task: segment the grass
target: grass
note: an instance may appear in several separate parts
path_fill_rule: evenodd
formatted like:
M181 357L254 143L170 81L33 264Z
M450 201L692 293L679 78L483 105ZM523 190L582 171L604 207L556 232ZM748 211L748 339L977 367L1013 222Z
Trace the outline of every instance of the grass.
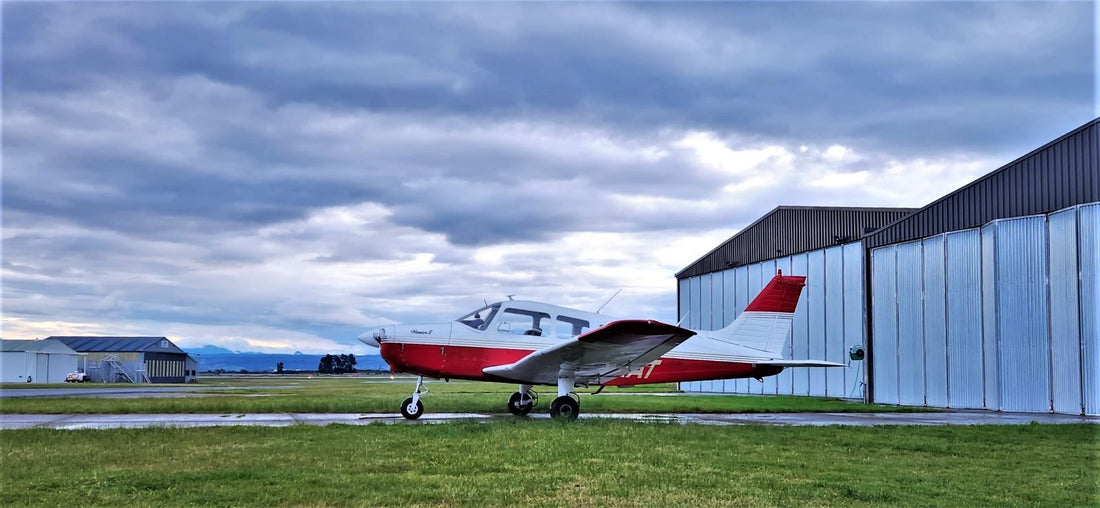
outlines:
M4 506L705 506L848 505L995 506L1016 505L1079 506L1100 504L1098 489L1098 425L1051 425L952 427L706 427L591 420L568 423L520 420L440 425L296 426L285 428L237 427L180 429L163 428L86 431L26 430L2 431Z
M48 414L81 413L259 413L286 412L309 413L359 413L396 412L401 401L411 395L413 379L402 379L347 377L214 377L190 387L209 388L203 396L189 397L148 396L139 398L61 397L0 398L0 413L37 413ZM767 412L828 412L921 411L925 408L873 405L832 398L785 396L666 396L645 394L676 392L675 384L637 386L632 388L607 388L601 395L594 395L592 389L580 390L582 412L680 412L703 413ZM423 399L427 412L466 412L495 413L506 412L506 399L516 388L512 385L457 381L427 383L429 393ZM546 411L555 394L553 387L538 387L541 397L537 411ZM86 388L121 385L81 385ZM615 396L614 393L632 393L632 396Z

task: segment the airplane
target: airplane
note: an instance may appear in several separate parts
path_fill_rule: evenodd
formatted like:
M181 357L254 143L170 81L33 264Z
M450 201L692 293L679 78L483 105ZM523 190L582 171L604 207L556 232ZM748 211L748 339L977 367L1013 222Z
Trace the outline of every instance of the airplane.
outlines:
M792 318L805 282L804 276L783 276L781 270L730 325L717 331L693 330L652 320L624 319L532 301L510 300L493 303L448 323L382 326L359 336L361 342L378 349L393 371L419 375L412 396L401 402L401 415L413 421L425 412L421 398L424 378L472 380L518 384L518 391L510 396L507 406L512 415L525 416L537 405L536 385L557 386L557 396L550 405L550 415L557 419L576 419L580 409L575 387L631 386L645 384L739 378L754 378L761 381L789 367L841 367L845 364L815 360L795 360L782 358L792 324Z

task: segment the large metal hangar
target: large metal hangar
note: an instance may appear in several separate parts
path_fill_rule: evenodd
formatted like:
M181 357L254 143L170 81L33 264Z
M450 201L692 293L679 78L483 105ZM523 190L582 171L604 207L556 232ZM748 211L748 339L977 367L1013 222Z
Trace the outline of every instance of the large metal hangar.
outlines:
M185 383L193 377L193 371L187 367L189 355L165 337L107 337L85 336L55 336L47 338L59 341L78 352L86 354L86 375L95 382L168 383Z
M866 343L863 322L864 284L863 249L859 241L863 234L893 222L912 213L915 209L893 208L814 207L779 206L677 274L679 313L684 325L694 329L720 329L732 322L779 269L786 274L808 275L806 290L794 316L791 341L786 352L788 358L813 359L843 362L850 347ZM862 366L856 364L844 369L788 369L761 382L750 379L723 380L681 383L681 389L688 391L862 397Z
M783 393L859 397L878 403L1016 411L1100 414L1100 285L1097 280L1100 252L1100 119L1096 119L930 204L863 236L859 243L808 251L800 256L782 257L781 251L745 277L770 274L773 266L808 277L808 286L794 324L792 357L842 361L848 344L867 344L867 360L845 369L798 369L780 374L793 380L776 379L775 386L746 379L682 384L682 390L746 393ZM743 300L723 298L716 308L715 279L725 281L732 269L702 259L678 274L680 313L693 328L715 327L714 312L719 308L726 323L745 306ZM807 228L787 227L755 232L756 239L802 233ZM708 298L702 293L708 277L712 293ZM866 268L861 274L847 269L850 264ZM719 248L707 256L721 257Z

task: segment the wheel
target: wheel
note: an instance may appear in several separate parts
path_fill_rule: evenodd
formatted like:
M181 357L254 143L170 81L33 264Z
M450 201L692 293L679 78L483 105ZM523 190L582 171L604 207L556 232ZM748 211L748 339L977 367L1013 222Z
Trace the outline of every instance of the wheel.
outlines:
M418 400L414 406L413 401L411 397L404 400L401 406L401 413L406 419L413 420L419 419L423 412L423 403Z
M508 406L509 410L513 415L520 416L524 416L531 412L537 400L534 396L534 392L528 392L528 400L526 404L520 404L521 395L519 392L515 392L509 397Z
M559 396L551 403L550 414L554 419L569 420L573 420L577 418L579 414L579 402L570 396Z

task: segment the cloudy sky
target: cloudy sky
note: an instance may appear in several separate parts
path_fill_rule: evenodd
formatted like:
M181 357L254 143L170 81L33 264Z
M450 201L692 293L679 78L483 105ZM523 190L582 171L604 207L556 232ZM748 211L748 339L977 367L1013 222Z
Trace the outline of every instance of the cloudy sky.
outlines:
M618 288L624 289L604 313L675 321L675 272L778 204L918 207L1095 117L1095 2L1045 2L574 4L448 3L3 3L2 336L21 339L58 334L169 335L185 348L211 344L247 351L367 352L354 337L372 324L445 321L509 294L593 310Z

